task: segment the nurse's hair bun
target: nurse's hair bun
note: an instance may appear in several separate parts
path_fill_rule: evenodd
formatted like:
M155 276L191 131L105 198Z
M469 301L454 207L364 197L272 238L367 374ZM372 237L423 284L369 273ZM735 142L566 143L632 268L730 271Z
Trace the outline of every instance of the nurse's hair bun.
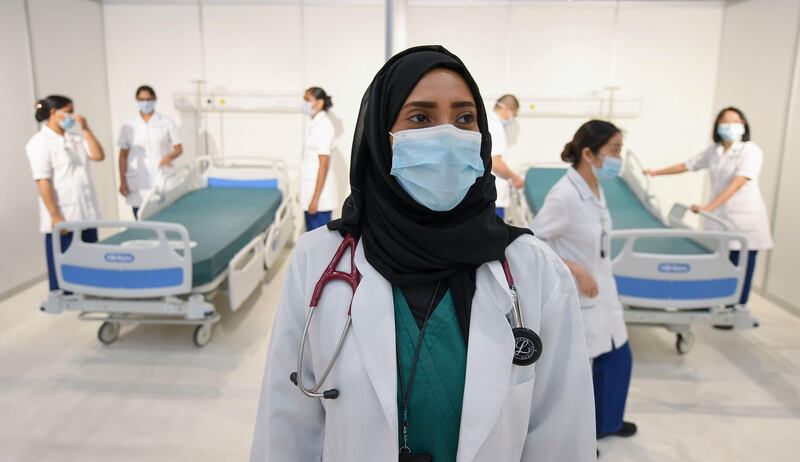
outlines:
M561 155L563 161L571 163L573 167L578 167L581 161L583 151L587 147L592 153L597 154L602 147L617 133L621 133L620 129L610 122L601 120L590 120L582 125L575 134L572 140L566 144Z
M37 122L41 122L48 119L51 107L47 100L43 99L44 100L38 100L35 105L35 118Z
M72 104L72 100L67 97L60 95L50 95L45 98L37 101L34 106L35 112L35 118L37 122L42 122L48 120L50 116L51 110L56 109L56 110L61 109L70 104Z
M576 151L574 143L571 141L566 143L562 152L561 157L562 161L571 163L575 164L578 159L578 154Z
M306 90L306 92L312 95L315 99L319 100L323 100L323 110L328 111L333 105L332 101L332 97L323 89L319 87L311 87Z

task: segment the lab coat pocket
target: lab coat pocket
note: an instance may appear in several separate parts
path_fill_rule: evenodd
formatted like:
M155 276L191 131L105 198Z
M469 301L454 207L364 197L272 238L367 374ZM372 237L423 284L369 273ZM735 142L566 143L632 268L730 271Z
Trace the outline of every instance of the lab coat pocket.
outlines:
M595 307L597 303L597 297L588 297L581 294L579 297L579 301L581 309L589 309Z
M507 395L501 411L502 439L504 447L509 448L524 443L528 435L535 378L522 383L508 387Z
M80 194L79 190L73 187L67 188L60 187L62 188L57 188L57 199L60 212L64 219L68 221L81 220Z
M136 172L127 172L125 176L129 191L137 191L140 189L139 178L139 174Z

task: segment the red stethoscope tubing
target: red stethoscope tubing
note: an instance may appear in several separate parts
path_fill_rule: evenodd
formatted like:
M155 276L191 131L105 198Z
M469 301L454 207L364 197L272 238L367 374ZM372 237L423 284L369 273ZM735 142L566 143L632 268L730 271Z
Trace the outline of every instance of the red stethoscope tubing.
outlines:
M307 396L314 398L336 399L339 395L339 389L320 391L340 353L346 336L352 323L351 313L353 298L361 280L361 276L355 264L356 238L348 234L344 238L333 257L315 286L309 305L309 311L301 337L296 372L290 374L290 379ZM310 324L320 300L325 287L329 282L338 280L343 281L350 285L353 293L347 312L347 320L336 347L319 381L311 388L306 388L303 383L302 373L304 352ZM514 324L512 328L516 342L514 364L529 365L536 361L541 353L541 342L536 334L523 326L518 294L510 268L505 259L501 263L513 300L513 310ZM344 272L336 269L348 249L350 253L350 272ZM526 348L533 353L523 361L518 359L519 352Z

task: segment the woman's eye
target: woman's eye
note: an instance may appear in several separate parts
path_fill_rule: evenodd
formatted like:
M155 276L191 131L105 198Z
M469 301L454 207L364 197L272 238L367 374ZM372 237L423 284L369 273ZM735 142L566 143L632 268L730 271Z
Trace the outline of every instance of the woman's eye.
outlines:
M475 119L475 115L471 113L464 113L459 116L456 120L457 123L462 124L469 124L473 123Z
M421 113L416 113L418 114L412 114L409 118L410 121L417 123L425 123L430 121L430 120L425 114Z

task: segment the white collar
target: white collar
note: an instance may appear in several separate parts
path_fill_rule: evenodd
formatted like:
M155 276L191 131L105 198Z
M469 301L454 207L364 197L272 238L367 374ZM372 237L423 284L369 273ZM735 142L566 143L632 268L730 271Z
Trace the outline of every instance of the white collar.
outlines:
M578 192L582 200L592 199L596 197L588 184L579 172L571 165L567 170L567 176L570 181Z
M156 111L154 111L148 121L145 121L143 117L142 116L141 112L137 112L137 118L141 123L146 124L160 120L160 114Z
M316 122L327 116L327 114L325 110L320 110L318 113L313 116L312 116L311 120L312 122Z
M740 141L736 141L730 146L729 151L732 153L737 153L742 150L744 146L744 142ZM724 146L720 143L717 143L716 152L721 157L725 152Z
M64 140L69 132L65 131L63 136L59 134L52 129L46 124L42 124L40 131L44 134L44 136L51 139Z

